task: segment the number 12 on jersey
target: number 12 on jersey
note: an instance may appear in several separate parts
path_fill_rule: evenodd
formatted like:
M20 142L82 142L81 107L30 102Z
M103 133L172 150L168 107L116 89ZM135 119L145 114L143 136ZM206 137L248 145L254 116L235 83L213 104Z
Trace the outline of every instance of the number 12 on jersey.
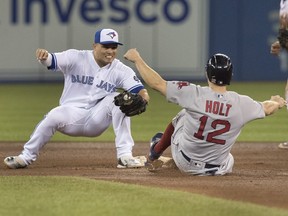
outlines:
M200 121L200 125L197 132L193 134L195 135L193 136L201 140L205 140L212 143L223 145L226 143L226 140L214 138L217 136L225 133L229 131L231 126L230 122L226 120L223 120L217 119L213 121L212 120L211 127L216 130L213 131L208 133L205 139L204 133L205 135L205 129L207 122L208 118L207 116L203 116L198 120ZM224 126L219 129L215 129L220 126Z

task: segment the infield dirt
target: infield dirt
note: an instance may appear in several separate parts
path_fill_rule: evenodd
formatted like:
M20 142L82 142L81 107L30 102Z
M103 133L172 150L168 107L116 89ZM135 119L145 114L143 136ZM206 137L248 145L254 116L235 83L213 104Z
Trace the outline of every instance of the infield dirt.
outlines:
M69 142L63 143L49 142L41 152L39 159L27 168L16 170L11 170L6 168L2 162L0 165L1 175L9 176L10 175L38 175L43 176L47 175L76 176L80 176L88 178L156 187L171 189L206 195L208 196L253 203L271 207L275 207L288 209L288 150L278 149L278 143L236 143L232 150L235 162L233 173L226 176L208 177L187 176L174 168L167 168L155 173L148 172L145 168L135 169L116 169L117 162L114 143L74 143ZM7 156L18 155L22 148L22 143L0 143L1 150L0 155L3 160ZM148 143L136 143L133 150L134 156L147 154L148 149ZM171 156L169 148L163 156Z

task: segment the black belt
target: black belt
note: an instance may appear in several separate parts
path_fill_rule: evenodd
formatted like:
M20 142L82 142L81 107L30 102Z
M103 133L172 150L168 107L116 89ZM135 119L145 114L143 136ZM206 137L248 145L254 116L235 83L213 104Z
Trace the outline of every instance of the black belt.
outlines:
M206 163L205 166L205 168L209 169L210 168L220 167L220 165L215 165ZM181 153L185 159L189 162L191 161L191 158L190 158L185 154L184 153L181 149L180 151Z

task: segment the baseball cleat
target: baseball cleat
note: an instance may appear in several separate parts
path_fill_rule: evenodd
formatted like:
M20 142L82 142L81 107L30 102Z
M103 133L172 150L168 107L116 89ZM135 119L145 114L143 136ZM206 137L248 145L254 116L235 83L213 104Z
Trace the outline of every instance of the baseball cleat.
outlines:
M281 149L288 149L288 142L283 142L285 143L281 143L277 146Z
M151 138L150 143L150 147L157 144L160 140L162 138L163 134L162 132L159 132L157 133Z
M131 156L123 156L118 159L118 163L117 168L121 169L130 168L139 168L144 167L144 163L140 161L141 160L135 158Z
M16 169L23 168L27 167L27 166L23 159L18 156L8 156L10 157L6 157L4 160L4 164L9 168L12 169Z

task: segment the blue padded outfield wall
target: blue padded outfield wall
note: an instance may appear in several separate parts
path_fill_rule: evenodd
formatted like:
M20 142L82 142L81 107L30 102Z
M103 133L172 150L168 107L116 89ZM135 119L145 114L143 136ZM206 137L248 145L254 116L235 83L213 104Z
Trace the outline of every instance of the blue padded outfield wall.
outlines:
M252 80L284 80L288 77L287 68L288 57L284 51L280 57L271 56L270 51L270 44L276 40L278 30L279 8L280 1L276 0L210 0L210 16L209 53L220 52L226 53L232 58L235 69L234 79L243 81Z
M0 5L0 82L17 81L57 81L62 80L62 74L48 71L35 60L35 49L39 48L45 48L52 52L57 52L72 48L79 49L91 49L95 30L101 28L113 28L117 30L124 45L119 48L118 58L132 67L134 66L123 59L123 55L127 49L135 47L140 51L148 63L167 79L205 80L204 67L209 56L218 52L226 53L231 57L235 69L234 80L240 81L269 80L287 80L287 57L285 52L279 57L271 56L270 51L270 44L276 39L278 27L279 0L1 0Z

